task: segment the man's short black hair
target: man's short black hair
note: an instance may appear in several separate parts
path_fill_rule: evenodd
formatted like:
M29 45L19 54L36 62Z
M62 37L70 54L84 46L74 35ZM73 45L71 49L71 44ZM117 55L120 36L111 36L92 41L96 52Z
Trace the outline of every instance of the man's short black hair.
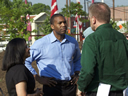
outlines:
M58 13L59 14L56 14L52 15L51 19L50 20L50 24L53 24L54 22L54 18L57 17L61 16L65 18L63 15Z

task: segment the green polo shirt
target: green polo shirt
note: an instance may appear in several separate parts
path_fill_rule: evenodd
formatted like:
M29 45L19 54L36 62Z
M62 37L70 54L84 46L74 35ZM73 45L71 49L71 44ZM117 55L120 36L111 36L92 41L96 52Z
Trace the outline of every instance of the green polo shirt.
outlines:
M100 26L99 26L94 33L93 33L86 38L84 43L83 45L81 61L82 69L81 67L80 76L78 82L78 89L82 91L89 92L96 92L99 84L100 83L110 84L111 86L111 91L124 90L128 85L128 47L126 39L123 34L122 34L114 29L112 27L110 24L104 24Z

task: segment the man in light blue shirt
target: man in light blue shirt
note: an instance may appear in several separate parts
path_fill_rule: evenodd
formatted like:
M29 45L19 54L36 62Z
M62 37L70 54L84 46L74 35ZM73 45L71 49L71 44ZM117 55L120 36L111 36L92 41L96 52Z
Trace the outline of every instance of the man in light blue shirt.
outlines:
M51 34L47 35L42 38L37 40L30 48L30 52L31 56L30 57L26 59L25 64L26 67L31 71L35 78L39 83L43 84L43 89L44 95L42 96L76 96L76 84L79 76L78 75L81 68L81 66L80 62L81 56L79 48L78 43L74 38L65 34L67 29L66 21L63 15L59 14L54 14L51 18L51 20L50 21L52 30ZM37 73L33 67L32 68L31 64L35 59L39 70L39 76Z

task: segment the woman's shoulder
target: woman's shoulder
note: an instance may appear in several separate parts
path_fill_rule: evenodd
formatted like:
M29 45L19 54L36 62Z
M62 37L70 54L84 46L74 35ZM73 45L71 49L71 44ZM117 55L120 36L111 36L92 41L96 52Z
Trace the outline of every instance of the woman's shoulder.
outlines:
M9 68L8 72L12 72L16 73L19 72L27 70L26 69L25 65L23 64L19 64L15 65L10 68Z

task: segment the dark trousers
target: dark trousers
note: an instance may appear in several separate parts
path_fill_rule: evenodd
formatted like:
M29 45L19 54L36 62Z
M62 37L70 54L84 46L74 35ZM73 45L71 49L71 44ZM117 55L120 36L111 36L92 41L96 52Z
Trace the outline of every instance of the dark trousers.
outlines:
M46 85L43 85L43 91L44 95L42 96L76 96L76 93L77 85L72 85L70 84L66 85L68 84L61 82L63 83L59 83L55 86L50 87Z
M109 96L123 96L123 91L110 91ZM96 96L97 92L88 92L87 91L86 96Z

